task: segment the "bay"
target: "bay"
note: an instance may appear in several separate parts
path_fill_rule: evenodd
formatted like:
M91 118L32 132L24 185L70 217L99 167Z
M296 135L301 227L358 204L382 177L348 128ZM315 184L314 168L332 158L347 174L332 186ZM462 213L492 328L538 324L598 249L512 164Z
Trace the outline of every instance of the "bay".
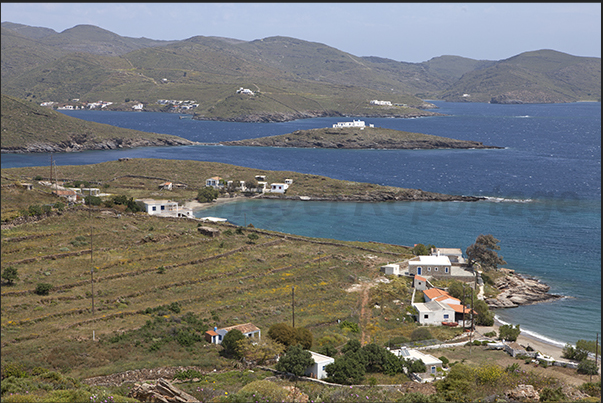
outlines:
M498 318L509 323L519 323L524 330L560 344L593 338L600 331L601 251L600 199L601 193L601 132L600 103L518 105L432 102L447 116L412 119L361 119L381 127L481 142L506 148L499 150L337 150L202 146L165 147L53 154L57 165L80 165L114 160L122 157L180 159L222 162L259 169L295 171L360 182L366 182L446 193L485 196L489 201L473 203L342 203L287 201L254 201L238 202L198 212L197 215L217 215L239 224L252 223L258 227L302 235L345 240L373 241L409 245L420 243L466 249L480 233L490 233L501 240L501 254L507 262L507 267L541 279L552 287L551 292L570 296L560 301L497 311ZM72 111L66 115L127 128L176 135L199 142L215 142L289 133L296 130L326 127L345 118L323 118L264 124L195 121L172 114L93 111ZM47 166L50 155L14 155L2 154L2 168L20 166Z

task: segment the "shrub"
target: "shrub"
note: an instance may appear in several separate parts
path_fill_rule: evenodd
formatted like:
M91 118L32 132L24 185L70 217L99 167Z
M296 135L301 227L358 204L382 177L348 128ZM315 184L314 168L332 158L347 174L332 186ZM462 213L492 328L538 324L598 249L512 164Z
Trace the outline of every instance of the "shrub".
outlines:
M214 200L219 197L219 192L215 189L211 187L204 187L198 191L197 198L198 202L205 203L210 202Z
M29 376L28 372L24 368L22 364L12 362L8 362L1 366L1 380L10 377L21 378L25 378Z
M18 274L18 269L12 266L9 266L3 270L1 277L6 281L8 285L12 285L13 283L19 279Z
M432 339L433 337L429 330L425 327L420 327L416 329L411 333L411 339L412 341L416 341Z
M553 389L545 387L540 391L540 402L558 402L565 401L566 397L562 391L562 388L560 387Z
M48 295L50 291L53 287L51 284L45 283L38 283L34 292L38 295Z
M598 367L595 361L585 359L585 360L581 361L578 366L577 371L579 374L592 375L597 375L598 373Z
M241 356L240 351L238 347L238 341L243 340L246 338L240 330L234 329L227 332L221 344L224 348L224 354L238 358L242 357Z
M353 333L358 333L360 330L360 328L358 324L357 323L346 320L345 320L339 324L339 327L342 329L346 329Z
M600 381L598 382L588 382L584 383L578 387L578 389L587 394L594 397L601 397L601 383Z
M445 368L447 367L449 363L449 359L447 357L443 356L439 357L439 360L442 361L444 369Z
M512 341L516 341L521 331L520 330L520 326L519 324L514 327L513 325L502 325L499 329L499 339L503 340Z

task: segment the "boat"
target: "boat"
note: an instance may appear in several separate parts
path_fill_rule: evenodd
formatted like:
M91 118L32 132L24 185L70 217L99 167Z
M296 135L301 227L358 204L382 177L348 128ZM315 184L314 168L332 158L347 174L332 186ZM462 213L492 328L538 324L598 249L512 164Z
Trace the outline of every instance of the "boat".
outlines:
M179 116L179 119L192 119L192 116L188 115L183 115Z
M442 322L443 327L444 326L453 327L458 326L458 323L454 322Z

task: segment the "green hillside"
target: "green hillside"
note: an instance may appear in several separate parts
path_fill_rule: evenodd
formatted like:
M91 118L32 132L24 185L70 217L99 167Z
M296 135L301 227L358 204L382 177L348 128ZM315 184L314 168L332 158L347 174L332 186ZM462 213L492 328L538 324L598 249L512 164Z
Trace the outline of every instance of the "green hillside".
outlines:
M92 149L115 148L149 145L176 145L193 144L189 140L183 139L176 136L136 131L93 122L89 122L70 117L45 107L41 107L32 102L17 99L3 94L1 100L1 144L2 152L40 152L63 151L76 151L84 149Z
M197 36L181 41L158 41L123 37L94 26L80 25L59 33L51 30L4 22L2 26L2 93L38 102L47 101L65 102L74 98L89 101L106 100L119 103L129 99L145 103L148 110L168 110L154 104L159 99L193 100L199 103L195 118L246 121L268 121L318 116L337 116L341 115L402 117L428 115L418 110L434 107L421 99L444 99L450 101L497 102L569 102L600 99L600 58L584 58L549 50L529 52L501 61L476 60L455 56L441 56L422 63L407 63L376 57L358 57L323 44L280 36L248 41L225 38ZM371 99L390 101L410 109L369 107ZM239 87L249 88L260 96L254 99L234 96Z
M567 54L550 50L523 53L517 56L504 60L484 69L468 72L447 90L442 93L443 99L450 101L494 102L499 103L541 103L570 102L584 100L600 100L601 94L601 59L571 56Z

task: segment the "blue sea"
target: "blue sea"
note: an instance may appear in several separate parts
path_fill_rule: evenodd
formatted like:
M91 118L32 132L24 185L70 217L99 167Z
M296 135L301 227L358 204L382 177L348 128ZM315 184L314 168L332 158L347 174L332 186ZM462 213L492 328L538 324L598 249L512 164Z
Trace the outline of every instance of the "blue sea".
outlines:
M594 340L601 327L601 103L504 105L432 101L445 116L410 119L383 118L361 119L380 127L476 141L505 148L493 150L339 150L206 146L163 147L53 154L56 165L78 165L98 163L125 157L215 161L260 169L294 171L359 182L365 182L453 194L485 196L489 200L472 203L450 202L397 202L375 203L280 201L252 201L234 202L198 212L198 216L219 216L241 225L252 223L257 227L308 236L344 240L374 241L412 246L417 243L466 249L479 234L491 234L501 241L499 254L507 261L506 267L539 279L552 287L550 292L568 297L557 301L496 311L497 318L504 323L520 324L523 331L559 346L582 339ZM96 111L71 111L64 114L87 120L145 131L170 134L205 143L260 137L329 126L336 122L353 118L319 118L280 123L247 123L209 122L181 119L175 114ZM46 166L51 162L48 154L24 155L2 154L2 168L25 166Z

